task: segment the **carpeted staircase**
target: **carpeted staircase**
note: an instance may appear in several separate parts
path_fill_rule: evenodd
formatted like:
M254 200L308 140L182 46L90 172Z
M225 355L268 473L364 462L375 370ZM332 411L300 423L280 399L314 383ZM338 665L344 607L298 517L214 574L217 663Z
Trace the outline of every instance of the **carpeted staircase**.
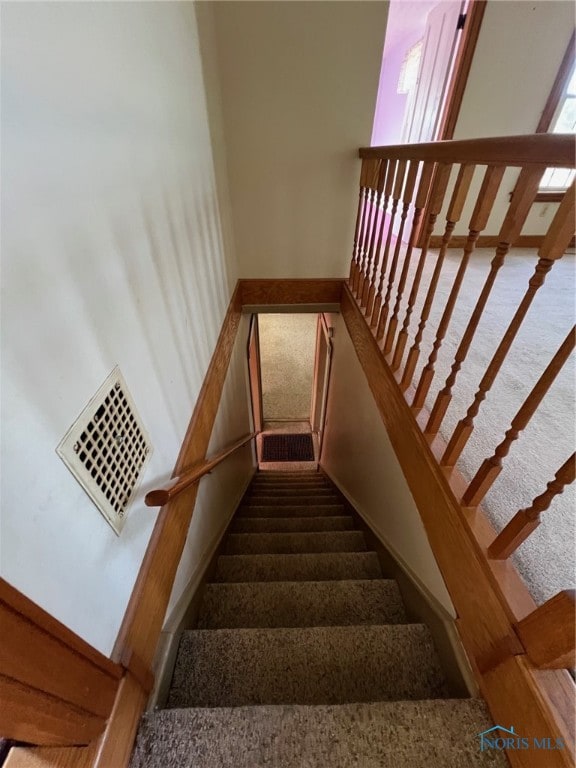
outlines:
M351 768L470 768L508 765L502 753L480 752L478 733L492 726L483 701L474 699L451 699L429 631L424 624L408 623L396 581L383 579L377 553L368 551L354 515L326 476L315 472L275 473L257 473L232 523L213 580L205 588L197 628L183 633L166 709L144 715L130 768Z

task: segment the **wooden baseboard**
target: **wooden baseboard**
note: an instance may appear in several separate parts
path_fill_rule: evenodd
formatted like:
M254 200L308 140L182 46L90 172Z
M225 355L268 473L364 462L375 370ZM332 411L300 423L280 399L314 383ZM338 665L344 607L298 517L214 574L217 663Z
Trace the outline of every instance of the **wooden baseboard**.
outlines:
M541 246L544 239L544 235L526 235L518 237L513 247L524 248L537 248ZM497 235L480 235L476 244L476 248L496 248L501 240ZM449 248L463 248L467 240L467 236L453 236L450 241ZM430 243L430 248L440 248L442 244L442 236L432 236Z

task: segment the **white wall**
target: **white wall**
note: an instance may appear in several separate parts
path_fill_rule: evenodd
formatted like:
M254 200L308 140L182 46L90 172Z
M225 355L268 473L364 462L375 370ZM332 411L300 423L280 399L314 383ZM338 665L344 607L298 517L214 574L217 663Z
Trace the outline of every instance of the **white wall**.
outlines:
M358 147L370 142L386 22L387 2L220 2L208 4L214 20L235 239L241 277L326 277L347 275L352 241L359 174Z
M357 509L367 520L400 563L407 567L408 573L454 616L452 604L429 544L421 518L391 444L342 317L333 315L334 333L334 348L322 458L322 465Z
M454 139L461 139L534 133L549 95L574 28L575 13L573 3L566 0L532 0L528 2L513 0L491 0L487 5L459 115L455 128ZM543 234L546 230L558 205L536 203L524 228L523 234ZM506 176L486 231L487 234L496 234L518 174L512 173ZM461 226L455 231L460 235L468 230ZM462 220L467 224L471 207Z
M191 3L57 3L3 4L2 9L2 345L2 436L1 573L3 577L106 654L112 648L157 512L143 506L144 492L167 478L176 458L221 326L236 274L234 259L223 248L219 210L194 9ZM153 442L154 454L121 537L117 537L56 455L56 444L116 363L121 368ZM242 357L237 355L212 448L217 448L248 430L247 411L229 404L243 390ZM175 591L175 599L214 531L204 518L216 504L216 515L226 515L213 482L202 489L197 544L188 548ZM249 463L228 471L233 496Z

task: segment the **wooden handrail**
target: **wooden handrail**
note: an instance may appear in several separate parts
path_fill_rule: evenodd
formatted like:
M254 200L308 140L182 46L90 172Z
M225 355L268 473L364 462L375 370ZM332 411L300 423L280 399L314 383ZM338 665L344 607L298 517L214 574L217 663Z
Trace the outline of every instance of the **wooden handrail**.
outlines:
M523 232L546 168L576 168L576 150L572 135L532 135L359 149L362 173L350 278L341 297L341 310L395 450L413 494L459 617L458 628L494 717L507 719L523 699L531 701L531 728L537 720L542 733L554 732L568 746L574 743L571 714L575 689L565 667L574 663L573 596L562 593L539 609L514 564L507 559L538 525L539 515L574 477L574 458L567 461L532 506L519 512L499 536L494 531L481 505L511 445L532 418L573 346L573 330L527 396L499 445L494 445L472 482L466 482L457 464L474 430L486 428L476 416L500 372L546 275L563 256L574 235L575 183L571 183L542 224L543 233L529 238ZM468 406L469 364L485 329L492 293L507 257L515 246L537 248L533 273L478 384L474 382L474 399L451 435L444 433L444 418L451 403L458 405L463 389ZM467 272L477 247L495 249L477 297L466 307ZM443 388L436 388L442 346L455 349ZM510 169L522 180L511 200L506 194ZM573 765L572 747L554 761L555 767ZM447 248L458 248L454 254L455 272L448 268ZM465 558L461 555L469 537L474 545ZM508 703L510 689L517 694L514 709ZM463 534L457 547L445 538ZM404 220L411 229L410 237L403 237ZM467 578L474 587L468 591L463 585ZM426 350L427 363L417 365ZM431 409L427 398L436 390ZM517 767L529 762L510 760ZM458 224L463 234L453 235Z
M150 507L163 506L180 494L183 491L199 481L202 477L209 473L223 461L237 450L248 443L257 436L258 432L254 432L242 438L207 461L203 462L181 476L171 483L162 488L153 490L146 494L145 499L145 504Z
M359 157L363 159L381 159L416 160L501 165L511 167L541 165L548 167L571 168L576 167L576 151L573 134L533 134L488 138L484 138L374 147L364 147L359 150Z
M538 608L519 623L516 628L519 636L525 647L528 656L536 667L552 669L572 668L576 665L575 652L575 635L576 613L575 590L566 590L559 593Z

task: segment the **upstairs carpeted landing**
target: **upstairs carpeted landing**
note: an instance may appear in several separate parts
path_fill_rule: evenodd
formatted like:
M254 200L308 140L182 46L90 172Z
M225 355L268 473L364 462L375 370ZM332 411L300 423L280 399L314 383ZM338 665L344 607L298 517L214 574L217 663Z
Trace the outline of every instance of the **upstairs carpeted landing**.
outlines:
M481 700L451 698L428 627L408 621L396 581L383 578L377 553L369 551L355 516L326 477L318 473L258 473L230 527L212 582L205 587L196 629L183 632L166 709L143 716L130 768L346 768L479 768L508 765L503 754L480 752L477 734L493 725Z

